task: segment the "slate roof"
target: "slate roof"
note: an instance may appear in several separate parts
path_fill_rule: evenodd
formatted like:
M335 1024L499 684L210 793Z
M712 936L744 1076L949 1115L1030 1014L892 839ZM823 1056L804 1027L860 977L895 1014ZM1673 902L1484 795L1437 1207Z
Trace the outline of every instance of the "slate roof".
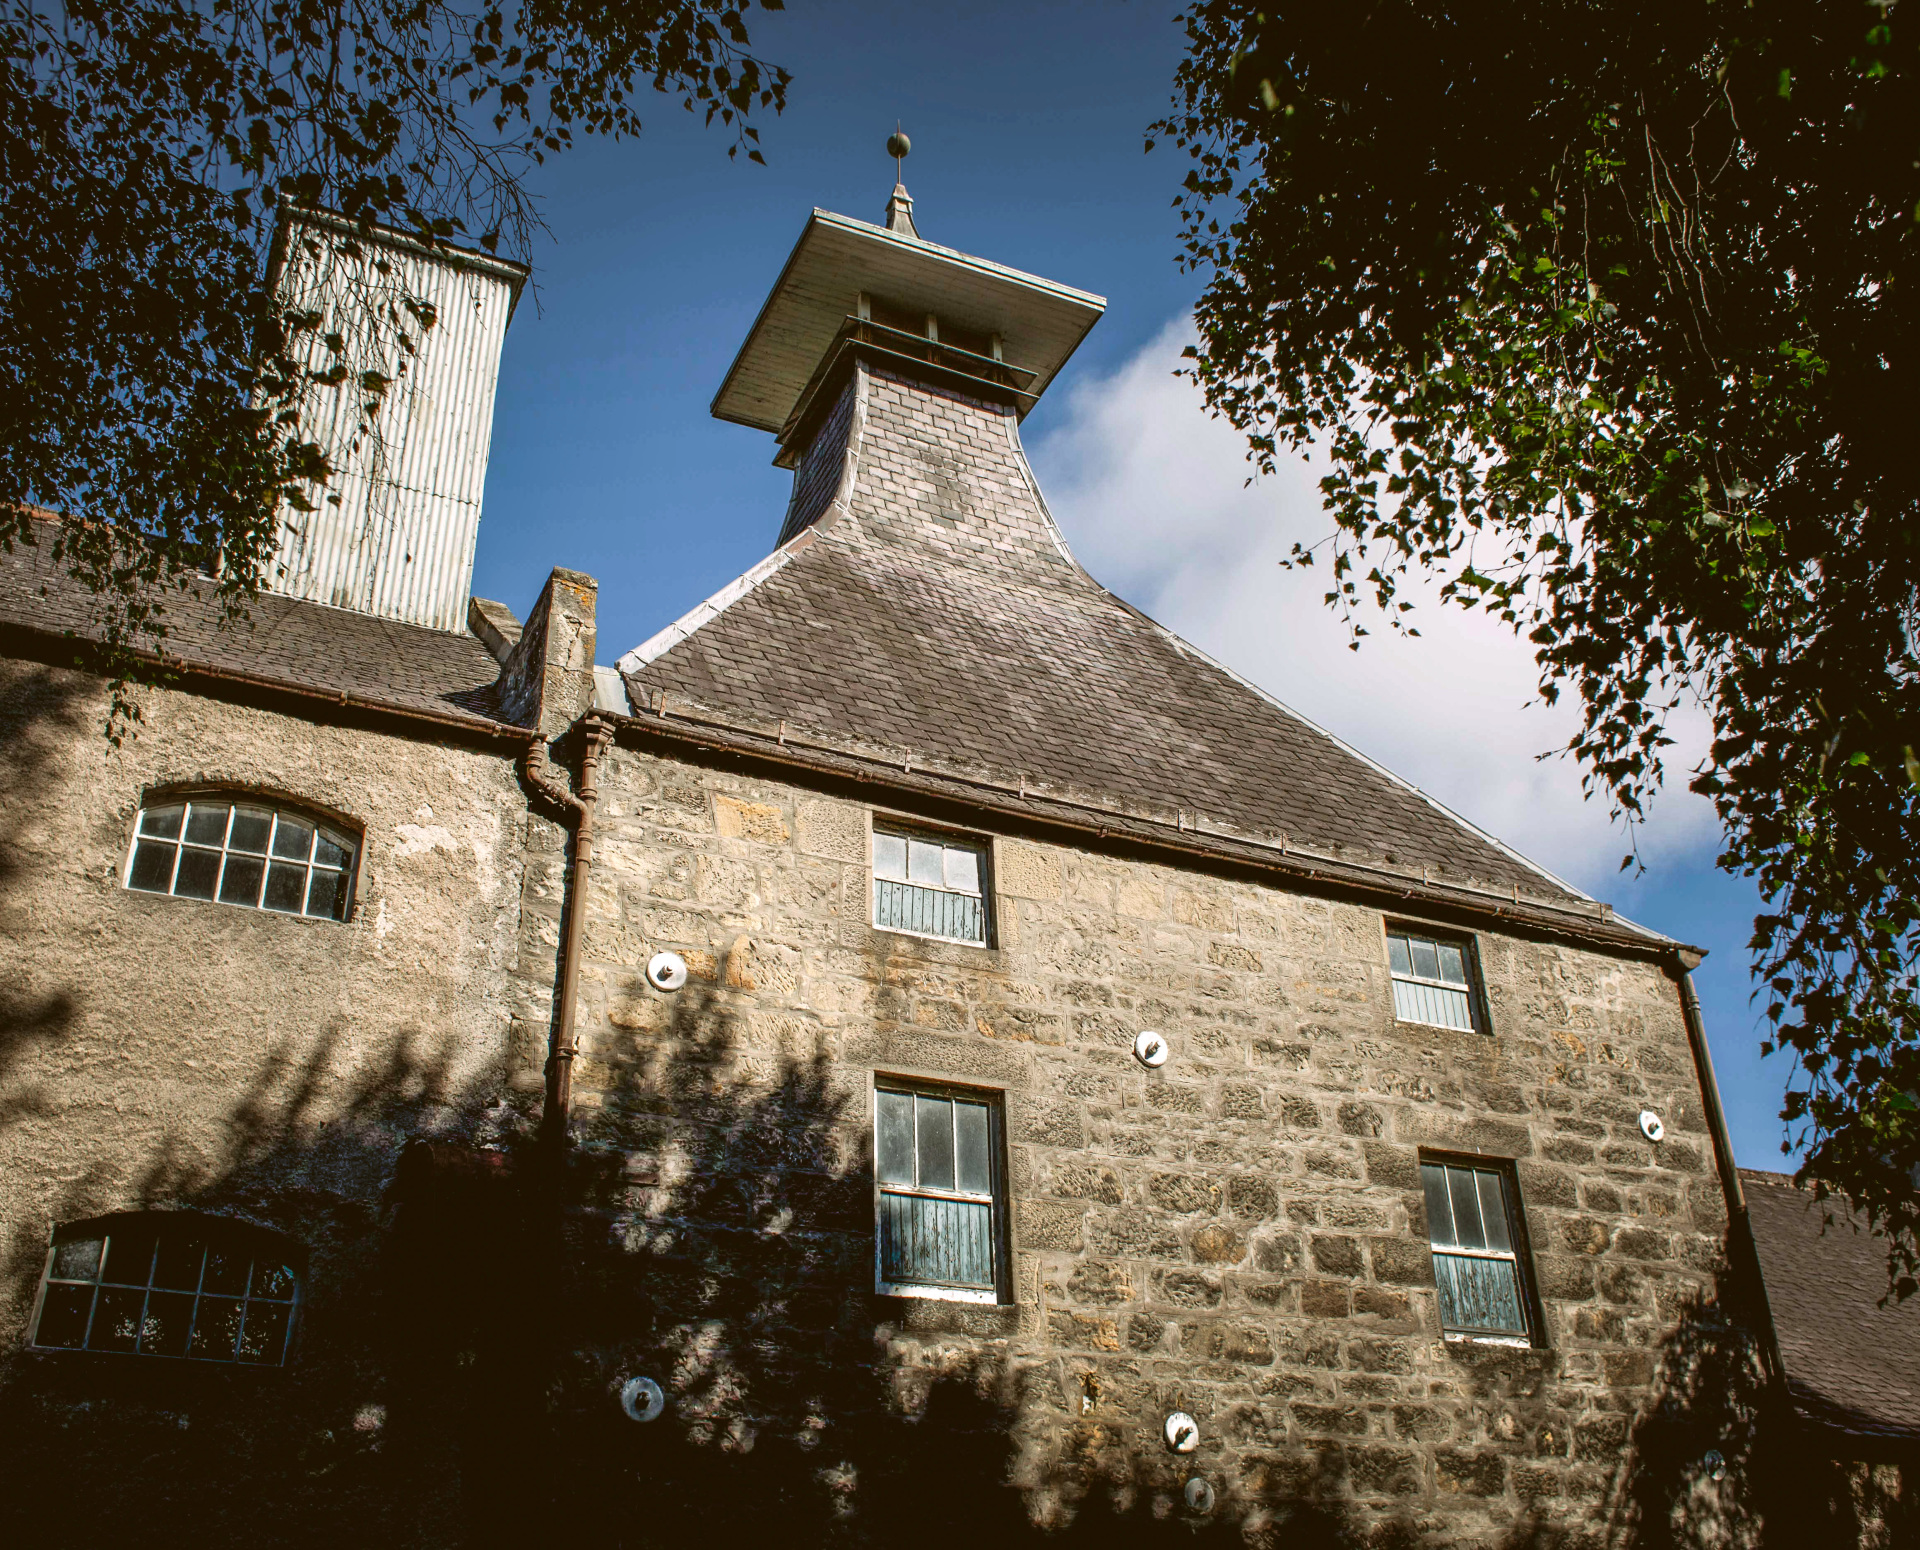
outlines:
M945 389L904 382L877 368L852 384L796 476L797 535L760 566L620 661L634 705L806 738L921 768L969 773L1012 789L1060 794L1097 808L1264 839L1341 858L1371 857L1411 872L1595 909L1591 902L1235 675L1100 586L1073 560L1033 484L1010 412Z
M166 598L167 636L160 649L177 663L381 708L426 714L488 730L502 726L493 713L493 688L501 669L489 650L471 634L438 631L266 593L248 603L249 621L225 627L211 585ZM99 601L52 559L52 529L48 524L36 546L17 544L12 553L0 552L0 626L44 636L98 640Z
M1852 1434L1920 1439L1920 1297L1902 1306L1878 1306L1888 1286L1886 1240L1854 1227L1837 1200L1820 1206L1787 1175L1743 1169L1741 1175L1783 1366L1797 1410L1811 1423ZM1823 1214L1836 1218L1823 1231Z

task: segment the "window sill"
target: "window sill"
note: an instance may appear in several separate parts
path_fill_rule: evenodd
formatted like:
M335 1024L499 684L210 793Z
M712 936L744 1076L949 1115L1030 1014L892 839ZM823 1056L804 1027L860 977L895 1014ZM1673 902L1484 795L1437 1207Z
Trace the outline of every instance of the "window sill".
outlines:
M954 938L912 931L904 928L886 926L869 922L875 932L891 936L905 937L920 941L984 950L991 950L993 943L974 939Z
M1523 1337L1465 1333L1445 1330L1442 1337L1446 1342L1463 1345L1494 1347L1505 1349L1531 1350L1536 1348L1531 1341Z
M1480 1026L1464 1029L1447 1024L1425 1022L1401 1018L1396 1015L1391 1020L1393 1025L1397 1028L1413 1031L1426 1032L1438 1031L1453 1034L1489 1036L1489 1030Z
M975 1306L1009 1307L1013 1304L1003 1302L996 1291L878 1282L875 1289L876 1295L907 1299L962 1303Z

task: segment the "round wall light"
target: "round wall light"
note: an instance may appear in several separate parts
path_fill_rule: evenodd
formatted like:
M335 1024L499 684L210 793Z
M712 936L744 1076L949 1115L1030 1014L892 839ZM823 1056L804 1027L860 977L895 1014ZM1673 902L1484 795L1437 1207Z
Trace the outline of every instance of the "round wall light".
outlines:
M667 992L676 991L685 984L688 973L686 962L679 954L669 951L654 954L649 961L646 972L649 982L657 989Z
M1158 1068L1166 1063L1170 1054L1170 1047L1164 1035L1154 1031L1141 1031L1133 1043L1133 1054L1142 1065L1149 1068Z
M665 1397L659 1385L650 1377L629 1378L620 1389L620 1402L623 1412L632 1420L645 1423L656 1420L664 1411Z
M1197 1515L1210 1514L1215 1506L1215 1493L1213 1485L1205 1477L1195 1476L1186 1481L1183 1494L1188 1509Z
M1192 1452L1198 1447L1199 1435L1197 1421L1189 1414L1183 1411L1176 1411L1166 1417L1163 1428L1166 1445L1174 1452L1183 1454Z
M1664 1138L1664 1124L1660 1116L1652 1110L1642 1110L1638 1117L1639 1126L1644 1136L1651 1142L1658 1143Z

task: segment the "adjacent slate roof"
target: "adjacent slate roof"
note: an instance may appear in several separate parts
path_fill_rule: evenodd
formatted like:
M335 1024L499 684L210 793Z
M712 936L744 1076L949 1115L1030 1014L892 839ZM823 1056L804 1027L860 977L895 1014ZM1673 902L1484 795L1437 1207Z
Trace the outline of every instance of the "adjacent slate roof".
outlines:
M945 388L910 382L876 366L856 374L797 471L789 541L754 570L620 661L634 705L818 742L921 769L966 773L1015 790L1056 794L1098 808L1262 839L1342 858L1372 857L1422 875L1595 908L1579 894L1213 661L1100 586L1073 560L1034 486L1010 410Z
M211 585L166 599L167 636L159 649L181 667L206 669L376 707L427 714L488 730L501 726L493 712L493 686L501 671L491 652L473 635L433 630L265 593L248 603L249 621L225 627ZM99 601L52 559L52 528L46 527L37 546L17 545L11 554L0 551L0 626L52 637L99 638Z
M1839 1201L1816 1204L1810 1191L1796 1187L1788 1175L1742 1169L1741 1174L1783 1366L1796 1407L1809 1422L1853 1434L1920 1438L1920 1297L1902 1306L1880 1306L1889 1286L1886 1240L1853 1225Z

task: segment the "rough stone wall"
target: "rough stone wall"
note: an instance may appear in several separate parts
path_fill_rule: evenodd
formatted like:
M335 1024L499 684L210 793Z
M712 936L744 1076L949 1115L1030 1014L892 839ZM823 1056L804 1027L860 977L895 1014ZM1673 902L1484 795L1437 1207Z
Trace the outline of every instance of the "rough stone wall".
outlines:
M397 1151L412 1133L475 1133L506 1086L526 812L509 754L315 721L175 690L142 690L139 732L113 751L100 736L107 701L96 677L10 660L0 664L0 837L1 1022L0 1047L0 1347L14 1363L62 1360L19 1355L51 1225L142 1206L206 1206L288 1231L316 1253L308 1336L325 1348L329 1302L344 1280L328 1252L372 1231ZM130 891L120 881L143 792L157 785L206 782L268 792L341 815L364 829L352 919L339 923Z
M914 1416L944 1383L991 1399L1030 1518L1058 1523L1096 1504L1168 1511L1189 1472L1215 1483L1222 1515L1257 1533L1314 1510L1358 1530L1425 1535L1421 1543L1495 1544L1525 1532L1599 1534L1615 1509L1635 1427L1651 1410L1666 1345L1711 1294L1725 1220L1674 984L1654 965L1481 933L1490 1036L1396 1023L1379 912L1161 866L1006 838L994 843L997 943L989 950L880 932L869 926L869 810L862 804L616 747L605 767L584 979L576 1131L607 1168L608 1281L644 1281L649 1313L607 1325L599 1379L650 1369L667 1383L691 1442L724 1449L819 1428L824 1468L854 1422ZM1013 1304L995 1309L873 1296L870 1089L875 1072L975 1083L1004 1093L1012 1207ZM1546 1327L1538 1350L1465 1345L1440 1338L1417 1168L1422 1147L1515 1159ZM693 978L673 997L647 987L641 969L663 947L683 953ZM1200 1419L1201 1449L1178 1461L1159 1444L1161 1417L1179 1407ZM1169 1035L1173 1059L1150 1074L1128 1052L1143 1026ZM1643 1106L1662 1113L1668 1138L1656 1149L1636 1127Z

